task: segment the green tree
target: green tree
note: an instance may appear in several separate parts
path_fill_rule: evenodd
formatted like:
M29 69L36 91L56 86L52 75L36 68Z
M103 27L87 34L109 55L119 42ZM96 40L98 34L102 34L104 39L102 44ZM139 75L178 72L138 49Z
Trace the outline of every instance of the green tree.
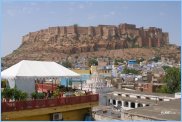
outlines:
M93 65L98 65L98 61L95 59L89 59L88 64L89 67Z
M169 68L166 70L166 74L163 79L163 82L166 83L167 91L167 93L171 93L180 92L181 88L181 72L179 68L171 67L173 68Z
M150 61L159 62L157 61L161 60L161 57L159 56L157 56L149 60Z
M156 92L161 93L168 93L168 89L166 85L164 85L161 87L156 89Z
M134 69L132 69L124 68L122 72L122 73L127 74L131 73L134 74L139 74L140 72Z
M163 66L161 67L165 70L163 71L166 71L171 67L167 66Z
M115 59L114 61L114 65L118 65L118 60Z
M72 63L67 60L65 61L64 62L63 60L62 65L67 68L72 68Z
M138 59L136 60L139 65L141 61L142 62L146 59L143 58Z

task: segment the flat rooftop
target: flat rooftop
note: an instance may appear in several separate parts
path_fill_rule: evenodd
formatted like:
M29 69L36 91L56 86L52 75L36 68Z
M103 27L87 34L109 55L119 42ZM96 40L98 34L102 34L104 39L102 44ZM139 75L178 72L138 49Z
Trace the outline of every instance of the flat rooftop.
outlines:
M95 114L105 117L111 118L113 120L120 120L121 118L121 112L117 111L114 111L112 106L95 106L97 107L93 107L92 111L93 110L92 112L95 112Z
M126 111L123 113L127 113L134 116L139 116L153 119L160 120L175 120L180 121L181 119L181 99L177 99L173 100L165 102L160 102L159 104L151 106L142 107Z
M127 94L128 93L133 94L137 94L148 95L157 96L161 97L159 96L164 97L173 97L174 99L175 95L174 94L170 94L158 93L153 93L143 92L132 90L128 90L118 89L114 89L114 92L119 92Z
M112 98L123 101L127 101L140 103L147 104L156 104L160 102L160 101L151 100L145 99L141 99L126 97L119 96L115 96L112 94L107 94L107 98L111 98L112 100Z

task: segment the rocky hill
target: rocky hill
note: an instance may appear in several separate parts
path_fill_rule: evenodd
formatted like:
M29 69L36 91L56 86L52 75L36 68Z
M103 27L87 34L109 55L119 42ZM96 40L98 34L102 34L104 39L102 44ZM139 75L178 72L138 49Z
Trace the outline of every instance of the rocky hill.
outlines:
M88 57L95 56L95 57L99 56L120 57L126 58L143 57L147 58L158 54L161 51L157 51L157 48L165 47L169 42L168 37L168 33L164 32L160 28L152 27L145 29L142 27L137 29L136 26L131 24L121 24L117 26L111 25L99 25L95 27L92 26L88 27L80 27L76 25L71 26L53 27L49 27L49 28L34 32L30 32L28 35L23 36L22 43L19 48L12 52L13 53L2 58L2 65L6 68L22 60L28 59L31 60L41 60L54 61L58 62L69 57L76 57L74 56L81 57L85 56ZM164 53L163 51L160 53Z

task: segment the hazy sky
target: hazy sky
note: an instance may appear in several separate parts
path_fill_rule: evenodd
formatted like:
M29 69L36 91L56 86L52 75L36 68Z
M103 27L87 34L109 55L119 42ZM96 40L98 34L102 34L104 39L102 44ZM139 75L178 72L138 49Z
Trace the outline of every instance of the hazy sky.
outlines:
M180 9L181 11L181 6L179 1L169 2L160 1L146 2L143 1L139 2L131 2L133 1L126 2L122 1L112 2L101 2L96 1L92 2L65 2L57 1L51 2L47 1L43 1L35 2L37 1L21 2L14 2L6 0L3 4L3 11L2 20L3 24L2 43L2 57L10 53L21 45L22 36L30 32L32 32L52 26L70 25L77 24L81 26L85 26L103 24L107 24L118 25L121 23L136 24L137 27L142 27L146 28L151 27L157 27L161 28L165 32L169 32L170 43L176 44L180 45L181 29L181 17Z

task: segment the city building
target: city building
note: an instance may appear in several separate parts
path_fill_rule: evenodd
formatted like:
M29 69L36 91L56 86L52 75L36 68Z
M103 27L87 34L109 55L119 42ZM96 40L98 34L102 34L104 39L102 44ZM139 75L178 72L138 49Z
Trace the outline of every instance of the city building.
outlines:
M180 112L181 104L181 93L169 94L150 93L127 90L115 90L114 92L110 93L107 94L107 106L99 106L93 107L93 111L92 114L95 120L141 120L145 120L170 121L180 121L181 119L181 110Z
M110 93L107 94L107 105L111 105L116 107L120 106L122 109L127 110L128 110L140 107L150 106L162 101L169 101L175 99L176 99L174 94L169 94L153 93L143 92L132 90L115 90L114 92Z
M91 91L91 92L99 94L99 104L102 105L106 105L106 94L113 91L114 88L113 87L111 83L112 82L107 81L104 77L100 76L96 71L90 78L91 79L86 80L86 82L81 85L80 86L79 88L86 91Z
M180 112L181 104L181 99L174 99L176 100L172 100L165 102L161 102L155 105L151 106L144 107L130 110L126 111L123 111L121 114L121 120L149 120L166 121L180 121L181 119L181 110Z

